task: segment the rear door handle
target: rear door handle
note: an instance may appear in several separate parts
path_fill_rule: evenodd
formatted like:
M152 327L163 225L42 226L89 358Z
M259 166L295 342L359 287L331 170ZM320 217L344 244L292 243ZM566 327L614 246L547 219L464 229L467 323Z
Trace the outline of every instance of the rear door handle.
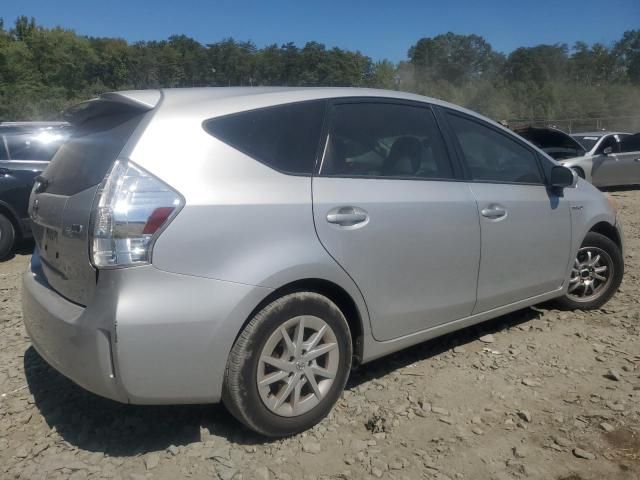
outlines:
M356 207L347 206L345 207L337 207L329 211L326 217L327 222L342 226L351 226L363 223L368 220L368 216L367 212L360 208Z
M0 175L10 175L12 172L13 171L8 168L2 167L0 167Z
M497 205L491 205L481 210L481 214L485 217L491 219L497 219L505 217L507 213L506 209L504 207Z
M640 158L635 158L634 160L635 162L639 162L640 164Z

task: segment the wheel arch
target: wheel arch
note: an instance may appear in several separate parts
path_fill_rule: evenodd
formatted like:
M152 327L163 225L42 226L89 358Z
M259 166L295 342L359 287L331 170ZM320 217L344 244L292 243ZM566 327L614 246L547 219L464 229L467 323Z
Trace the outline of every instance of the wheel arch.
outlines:
M356 302L346 290L337 284L331 281L319 278L307 278L290 282L272 291L254 308L237 333L234 343L246 326L257 313L270 303L281 297L292 293L305 292L312 292L322 295L326 297L337 305L344 315L349 327L352 339L353 353L353 365L356 366L360 364L363 357L364 333L364 323L365 319Z
M589 232L593 232L598 233L608 238L614 242L618 247L622 249L622 240L616 227L608 222L604 221L600 221L594 225L590 228Z

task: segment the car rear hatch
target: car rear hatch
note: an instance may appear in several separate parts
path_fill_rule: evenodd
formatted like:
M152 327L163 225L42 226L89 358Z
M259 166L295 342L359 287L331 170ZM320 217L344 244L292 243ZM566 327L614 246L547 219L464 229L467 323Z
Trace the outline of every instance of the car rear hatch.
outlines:
M37 180L31 195L29 210L33 226L33 233L42 262L43 272L49 285L61 295L79 305L87 305L93 296L96 284L96 270L91 264L89 250L91 214L98 187L118 156L130 150L137 136L135 132L143 129L144 119L159 101L161 92L127 92L105 95L72 108L65 115L74 128L74 132L53 158L47 168Z
M583 146L576 140L568 134L560 130L549 127L526 127L513 130L542 150L553 158L559 160L584 156L586 152Z

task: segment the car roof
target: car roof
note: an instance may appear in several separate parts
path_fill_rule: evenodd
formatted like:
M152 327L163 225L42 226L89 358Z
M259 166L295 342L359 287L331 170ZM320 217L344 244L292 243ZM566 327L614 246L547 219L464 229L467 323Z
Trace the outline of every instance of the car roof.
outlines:
M207 114L212 117L240 111L302 101L356 97L362 97L405 100L430 103L459 111L486 121L504 130L508 130L496 122L468 109L437 99L416 94L398 91L367 88L345 87L193 87L189 88L169 88L157 90L135 90L104 93L97 100L109 100L138 105L150 109L161 103L163 109L174 109L182 113Z
M10 135L11 134L24 134L37 133L46 130L60 130L68 128L72 126L66 122L0 122L0 134Z
M0 127L40 127L59 126L63 126L68 125L67 122L61 121L2 121L0 123Z
M574 132L569 135L576 136L598 136L598 137L606 135L615 134L629 134L629 132L615 131L595 131L591 132Z
M309 100L348 97L373 97L392 98L434 103L455 108L461 108L440 100L411 93L389 90L368 88L346 87L197 87L195 88L170 88L161 90L165 97L179 98L184 101L203 100L218 98L236 98L254 96L273 96L284 97L288 94L297 99Z

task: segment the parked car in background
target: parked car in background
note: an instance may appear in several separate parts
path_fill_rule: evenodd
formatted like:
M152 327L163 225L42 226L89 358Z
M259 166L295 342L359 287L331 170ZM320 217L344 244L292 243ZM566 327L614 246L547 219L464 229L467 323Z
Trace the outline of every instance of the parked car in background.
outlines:
M553 128L544 128L528 127L514 130L520 135L533 143L559 162L575 171L579 176L600 187L640 184L640 134L632 134L624 132L590 132L569 134Z
M558 161L585 156L586 150L580 142L561 130L550 127L524 127L513 130L518 134L529 141L542 150L554 159Z
M598 309L616 292L623 275L623 240L614 202L511 131L473 112L430 98L393 91L341 88L257 88L175 89L110 93L72 109L68 117L76 129L34 186L30 208L36 247L23 281L23 320L36 350L56 369L90 391L125 403L147 404L224 402L232 414L251 429L269 436L291 435L311 427L327 415L340 396L353 363L364 363L425 340L553 298L569 308Z
M622 139L633 134L626 132L603 131L583 132L573 133L569 134L582 145L588 155L595 155L600 153L609 146L614 147L616 143L620 143Z
M16 239L26 238L31 235L30 223L27 213L29 196L35 179L46 167L50 160L69 134L69 124L62 122L0 122L0 260L10 253Z

